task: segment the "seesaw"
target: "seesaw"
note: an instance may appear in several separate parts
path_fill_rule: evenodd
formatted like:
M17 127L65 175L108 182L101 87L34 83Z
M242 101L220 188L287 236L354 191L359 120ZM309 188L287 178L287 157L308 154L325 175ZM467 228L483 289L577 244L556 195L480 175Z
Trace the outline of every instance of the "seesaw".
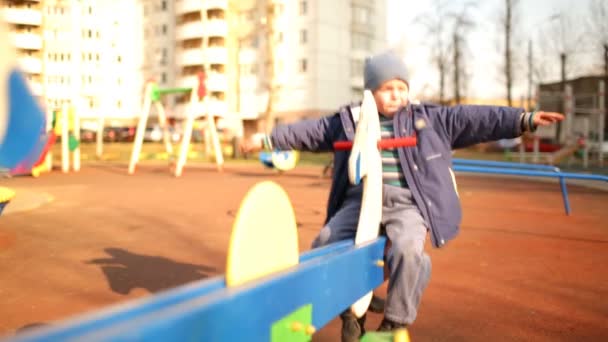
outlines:
M381 139L381 133L378 110L371 91L365 90L359 114L354 141L341 141L334 143L334 150L345 150L352 149L349 159L348 173L350 182L356 185L363 182L363 193L360 213L355 240L355 244L359 245L370 241L378 237L382 215L382 161L379 149L416 146L417 141L416 136L390 139ZM373 292L371 291L351 305L351 310L358 318L366 313L372 300Z
M287 194L275 183L263 182L254 186L247 194L236 216L227 257L226 276L193 283L146 298L115 306L108 309L30 331L14 337L11 341L45 341L68 340L107 341L139 340L146 341L189 340L214 341L310 341L312 334L383 282L383 260L385 237L377 237L377 226L367 231L376 233L371 238L359 239L357 246L351 241L344 241L298 255L297 231L294 213ZM370 191L372 173L361 165L372 158L377 141L359 137L355 142L353 155L360 155L355 180L364 181L364 192ZM394 333L367 333L362 341L409 341L407 331L403 330ZM365 204L378 194L364 194ZM363 213L377 203L373 203L362 208ZM364 143L369 151L359 148Z
M344 241L298 255L298 242L295 216L287 194L275 183L267 181L255 185L244 198L235 220L228 253L225 276L191 283L150 297L115 306L108 309L36 329L16 336L9 341L46 341L69 340L96 341L162 341L181 340L220 341L311 341L311 335L336 317L358 299L384 282L382 263L385 241L383 237L355 246L352 241ZM386 338L370 332L365 338ZM395 336L408 337L401 332Z

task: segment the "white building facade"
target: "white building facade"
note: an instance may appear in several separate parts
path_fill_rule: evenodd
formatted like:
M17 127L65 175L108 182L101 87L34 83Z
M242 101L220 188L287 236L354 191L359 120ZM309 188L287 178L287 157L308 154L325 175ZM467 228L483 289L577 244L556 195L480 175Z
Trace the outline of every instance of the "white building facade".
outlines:
M268 73L264 71L269 51L263 39L274 36L274 76L276 84L272 108L276 113L274 117L276 122L289 121L328 114L342 105L361 98L363 89L363 62L366 57L387 47L386 28L386 1L356 0L337 0L333 1L311 0L272 0L275 7L275 18L270 27L262 25L258 30L260 36L247 44L243 44L238 58L241 66L240 97L240 112L243 117L256 118L263 112L268 100ZM257 15L247 17L256 22L264 11L257 8ZM270 35L267 30L273 31Z
M10 0L2 2L2 13L4 20L8 23L11 39L17 51L18 64L28 82L33 94L42 102L44 93L43 76L43 53L44 49L43 36L43 1L16 1Z
M46 101L49 108L57 108L66 103L73 105L80 117L85 119L102 118L119 121L132 118L138 112L141 105L142 61L141 36L142 29L141 16L135 0L85 0L79 1L45 0L45 11L44 37L45 45L44 61L45 69L45 89Z

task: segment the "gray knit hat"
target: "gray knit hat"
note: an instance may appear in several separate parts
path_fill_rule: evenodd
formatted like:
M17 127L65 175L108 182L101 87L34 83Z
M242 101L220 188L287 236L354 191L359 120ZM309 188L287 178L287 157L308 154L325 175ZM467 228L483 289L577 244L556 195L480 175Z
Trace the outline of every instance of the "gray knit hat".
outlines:
M366 58L364 69L364 87L369 90L374 91L385 82L394 79L399 79L404 81L409 87L407 69L401 58L391 51L387 51L371 57Z

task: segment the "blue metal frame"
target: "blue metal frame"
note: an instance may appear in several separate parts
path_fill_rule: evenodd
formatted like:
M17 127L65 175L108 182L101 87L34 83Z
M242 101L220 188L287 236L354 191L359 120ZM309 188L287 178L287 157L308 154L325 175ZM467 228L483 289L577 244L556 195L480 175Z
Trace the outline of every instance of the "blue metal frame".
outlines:
M300 264L290 269L238 287L226 288L223 277L192 283L151 297L112 307L99 313L88 315L54 326L46 327L16 336L8 341L55 341L59 340L106 341L144 340L149 341L188 340L213 341L269 341L272 324L305 304L312 304L312 324L318 329L325 325L363 295L384 282L383 269L375 263L383 258L386 237L380 237L372 242L355 247L352 241L344 241L300 255Z
M553 166L547 165L528 164L507 162L490 161L459 159L453 159L454 165L454 171L465 172L483 173L488 174L498 174L520 176L537 177L558 178L559 180L566 215L570 215L571 210L565 178L574 179L598 181L604 181L608 182L608 176L589 174L561 172L559 168Z

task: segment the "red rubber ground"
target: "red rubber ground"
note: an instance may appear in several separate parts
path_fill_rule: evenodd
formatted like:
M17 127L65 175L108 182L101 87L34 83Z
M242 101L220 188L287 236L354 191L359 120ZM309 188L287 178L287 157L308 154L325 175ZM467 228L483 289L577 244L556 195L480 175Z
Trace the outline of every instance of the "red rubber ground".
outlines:
M17 331L131 299L150 295L161 290L222 273L234 214L247 190L257 181L273 179L285 187L294 205L300 229L300 251L306 250L323 222L329 179L319 179L320 169L300 167L289 173L277 175L257 165L229 167L220 175L211 167L186 168L181 179L172 178L164 167L139 167L135 176L127 176L125 166L88 166L76 175L46 174L38 179L20 178L3 181L2 185L26 192L37 192L54 197L53 201L36 209L0 216L0 335L11 335ZM413 341L607 341L608 335L608 192L581 187L569 186L573 215L565 217L558 184L516 179L458 175L464 214L461 235L442 250L428 249L433 261L431 282L423 298L418 320L409 330ZM340 324L335 320L315 335L314 341L338 341ZM368 328L376 328L382 317L370 313Z

